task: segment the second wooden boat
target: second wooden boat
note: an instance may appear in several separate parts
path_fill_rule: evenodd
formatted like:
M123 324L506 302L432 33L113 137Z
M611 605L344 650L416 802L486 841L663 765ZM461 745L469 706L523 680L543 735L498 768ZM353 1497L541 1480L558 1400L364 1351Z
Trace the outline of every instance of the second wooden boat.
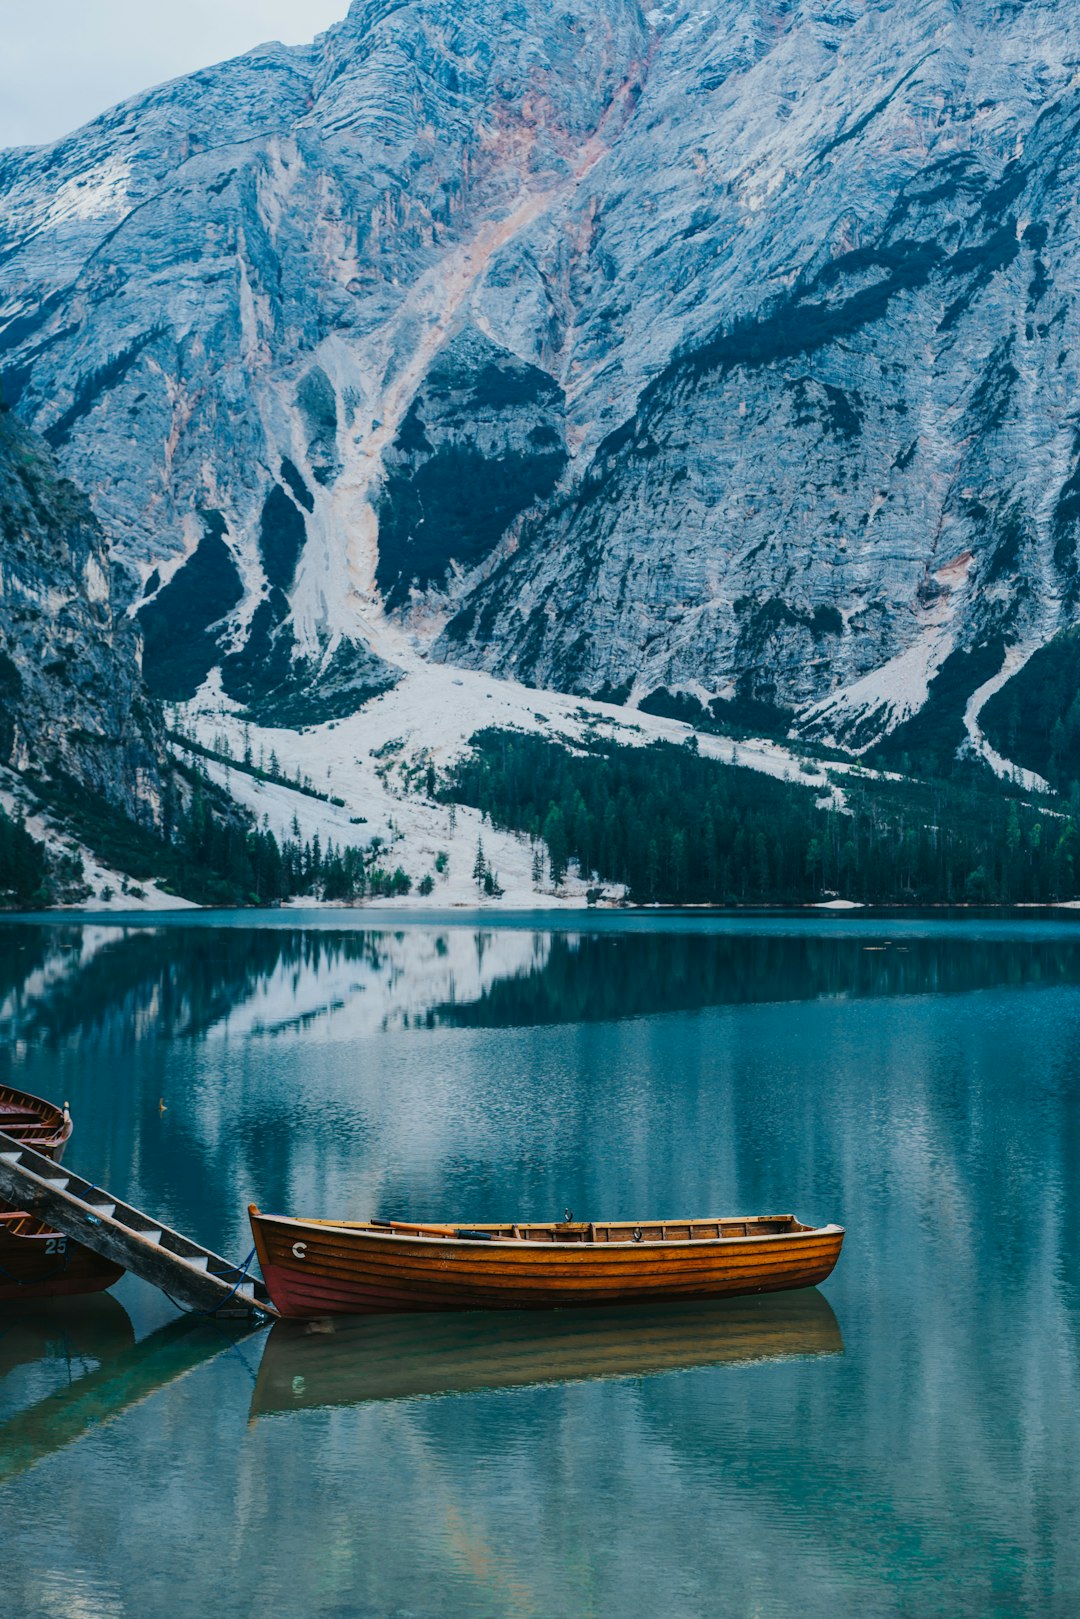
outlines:
M0 1132L56 1162L60 1162L73 1128L71 1117L66 1104L62 1108L29 1093L0 1085Z
M693 1300L813 1287L828 1277L838 1260L845 1233L839 1226L810 1227L788 1215L731 1219L486 1225L455 1227L382 1221L334 1222L263 1214L253 1205L249 1210L257 1254L270 1296L282 1316L311 1319L323 1315L491 1309L538 1309Z
M30 1214L0 1202L0 1300L20 1303L100 1292L114 1285L124 1273L122 1268L48 1226ZM62 1108L29 1093L9 1087L0 1087L0 1132L18 1145L28 1147L59 1164L72 1132L72 1121L66 1103Z

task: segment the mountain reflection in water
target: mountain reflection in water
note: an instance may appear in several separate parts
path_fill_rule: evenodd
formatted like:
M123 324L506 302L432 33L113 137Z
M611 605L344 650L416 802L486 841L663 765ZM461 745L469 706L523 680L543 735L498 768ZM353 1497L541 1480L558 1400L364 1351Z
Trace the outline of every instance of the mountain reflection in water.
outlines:
M943 932L906 920L888 925L806 918L763 925L704 919L683 929L566 931L478 926L437 928L168 925L0 925L0 1040L11 1041L114 1035L125 1043L142 1038L203 1036L213 1032L270 1035L308 1027L336 1039L396 1026L518 1027L587 1022L729 1005L840 997L856 999L1080 984L1080 933L1036 922Z

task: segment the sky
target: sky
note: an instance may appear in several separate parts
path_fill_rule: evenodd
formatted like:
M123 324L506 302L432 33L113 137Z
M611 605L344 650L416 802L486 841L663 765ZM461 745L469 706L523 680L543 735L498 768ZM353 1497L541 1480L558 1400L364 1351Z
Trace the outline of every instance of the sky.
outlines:
M117 102L158 83L243 52L270 39L302 44L347 13L349 0L0 0L0 147L51 141L84 123Z

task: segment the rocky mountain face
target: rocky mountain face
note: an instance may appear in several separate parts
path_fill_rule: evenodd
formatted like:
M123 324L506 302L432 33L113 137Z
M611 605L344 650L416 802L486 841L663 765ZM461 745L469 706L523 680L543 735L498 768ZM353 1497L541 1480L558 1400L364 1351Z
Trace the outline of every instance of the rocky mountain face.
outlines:
M102 529L84 496L60 476L49 448L7 410L0 412L0 764L37 778L60 772L99 793L133 819L154 826L160 815L161 786L159 732L141 684L137 629L113 594L112 568Z
M87 489L140 596L147 679L163 697L189 697L208 677L263 718L289 725L345 713L388 685L416 652L567 690L729 717L790 709L800 729L864 746L929 705L948 706L956 741L983 748L980 705L1078 615L1080 511L1080 218L1080 13L1070 0L685 0L569 0L555 9L533 0L356 0L343 22L305 49L271 46L133 99L53 147L0 152L0 360L6 397Z

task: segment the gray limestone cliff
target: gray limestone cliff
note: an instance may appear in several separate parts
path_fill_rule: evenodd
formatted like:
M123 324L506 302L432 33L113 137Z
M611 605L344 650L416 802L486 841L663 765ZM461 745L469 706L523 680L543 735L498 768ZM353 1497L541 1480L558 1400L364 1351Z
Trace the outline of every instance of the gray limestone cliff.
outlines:
M0 153L0 363L6 396L89 493L141 595L148 681L162 696L188 697L209 677L256 713L291 724L344 712L393 681L402 648L556 687L635 702L678 699L722 716L749 704L791 711L802 730L865 745L944 691L978 743L978 693L1005 682L1034 650L1076 621L1080 588L1080 226L1080 11L1066 0L718 0L713 4L506 0L356 0L344 21L304 49L273 45L136 97L54 146Z
M58 472L50 449L6 410L0 413L0 763L34 780L64 776L102 796L131 819L153 827L160 817L162 776L159 723L141 685L138 630L116 599L105 536L85 497Z

